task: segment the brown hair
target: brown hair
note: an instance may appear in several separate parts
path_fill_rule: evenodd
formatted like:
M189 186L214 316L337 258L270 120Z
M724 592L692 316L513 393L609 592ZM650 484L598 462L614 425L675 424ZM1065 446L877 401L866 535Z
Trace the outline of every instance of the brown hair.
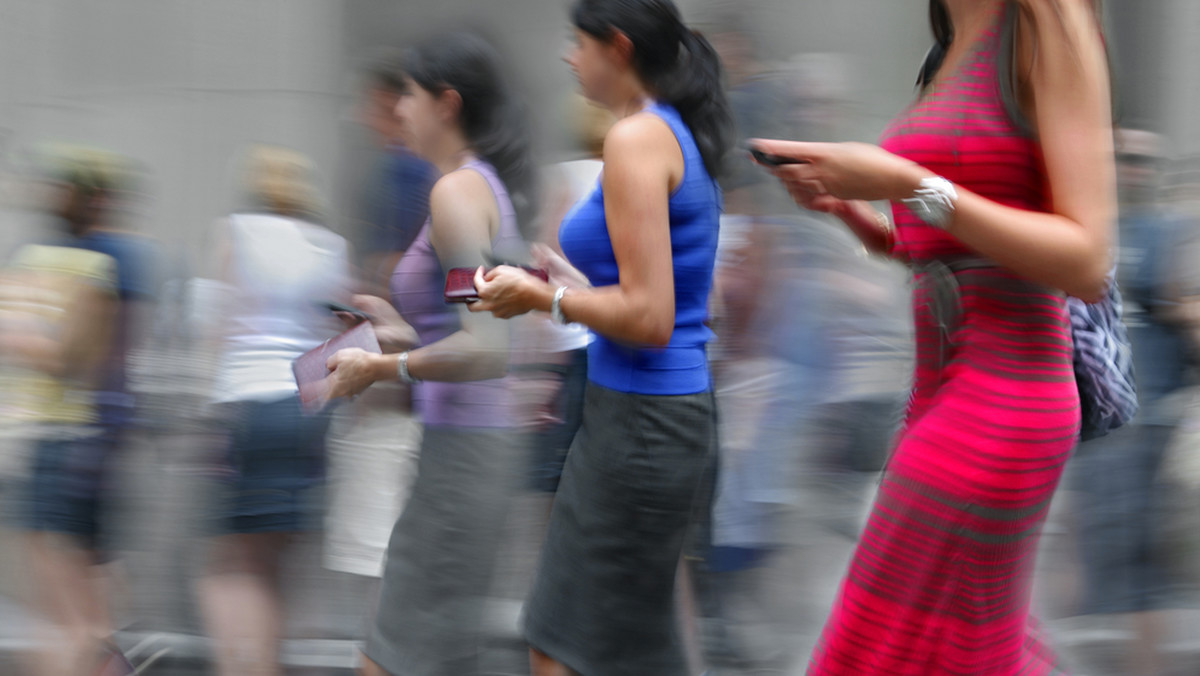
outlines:
M929 0L929 16L931 28L936 44L927 57L918 79L918 85L922 87L931 82L954 38L952 23L944 0ZM1120 109L1117 83L1113 81L1114 71L1111 46L1104 40L1105 57L1110 81L1111 103L1114 119L1120 118ZM1104 25L1103 0L1091 0L1094 16L1099 28L1103 31ZM1060 20L1062 20L1061 9L1054 5ZM1018 0L1006 0L1010 3L1014 3Z
M945 0L929 0L929 15L932 33L937 44L944 49L948 48L953 40L953 28L948 11L945 5ZM1092 0L1093 9L1098 21L1103 15L1103 7L1102 0ZM1007 0L1012 3L1016 0Z

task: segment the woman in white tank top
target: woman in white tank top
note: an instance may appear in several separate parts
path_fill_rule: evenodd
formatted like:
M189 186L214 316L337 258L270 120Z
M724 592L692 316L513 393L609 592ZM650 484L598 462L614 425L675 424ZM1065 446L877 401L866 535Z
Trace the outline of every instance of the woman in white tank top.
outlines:
M223 328L215 397L229 419L228 474L211 523L215 536L200 589L204 619L216 645L217 673L223 676L252 673L275 673L283 615L278 575L283 551L293 533L317 528L325 471L324 442L329 416L303 414L291 368L292 360L342 330L326 303L347 301L350 292L349 261L346 240L316 222L308 159L286 149L258 147L250 154L249 191L258 208L231 216L219 223L220 249L218 255L225 292L222 311L217 314Z

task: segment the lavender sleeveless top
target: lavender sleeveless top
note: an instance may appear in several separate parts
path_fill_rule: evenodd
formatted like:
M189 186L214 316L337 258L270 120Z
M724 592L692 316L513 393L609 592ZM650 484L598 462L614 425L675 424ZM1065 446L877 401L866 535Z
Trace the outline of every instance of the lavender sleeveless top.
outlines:
M444 290L446 274L431 243L430 234L431 223L427 221L394 270L391 282L392 303L417 332L422 345L428 345L453 334L461 328L457 306L444 303ZM426 381L414 386L414 406L424 424L479 428L504 428L516 426L518 421L512 390L514 379L510 376L493 380L458 383ZM462 167L478 172L488 181L499 207L500 225L492 245L494 250L506 250L522 244L515 211L506 189L493 167L482 160L473 160Z

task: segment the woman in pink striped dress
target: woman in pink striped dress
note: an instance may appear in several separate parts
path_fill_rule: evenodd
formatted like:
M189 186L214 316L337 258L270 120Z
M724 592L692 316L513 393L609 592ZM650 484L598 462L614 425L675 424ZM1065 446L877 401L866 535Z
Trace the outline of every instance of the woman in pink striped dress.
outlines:
M881 146L757 141L765 152L804 161L773 169L800 205L837 215L869 245L913 266L917 365L908 417L839 595L810 664L809 674L1036 675L1062 671L1053 653L1043 645L1030 615L1031 580L1040 529L1077 435L1080 414L1063 293L1094 301L1101 295L1110 264L1109 249L1116 207L1108 67L1093 0L930 0L937 45L925 73L920 98L889 126ZM865 200L892 200L895 228Z

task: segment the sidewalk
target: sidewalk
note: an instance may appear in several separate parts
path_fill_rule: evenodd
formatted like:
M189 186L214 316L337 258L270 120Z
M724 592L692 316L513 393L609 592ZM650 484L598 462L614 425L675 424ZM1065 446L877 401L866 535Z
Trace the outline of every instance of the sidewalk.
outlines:
M128 590L129 606L117 612L125 627L117 639L135 663L165 651L145 672L148 676L197 676L211 673L210 647L198 620L192 584L199 570L205 541L196 524L206 496L201 478L214 441L206 429L145 432L133 441L122 460L121 532L117 533ZM776 652L789 667L768 671L712 671L710 676L787 676L803 674L807 655L825 618L853 544L842 529L816 523L812 505L800 505L786 522L789 542L775 555L770 566L747 578L758 595L734 607L755 655ZM351 676L372 588L369 579L331 572L320 567L321 536L315 534L298 539L289 553L284 577L288 600L288 625L281 655L289 676ZM496 576L490 613L491 640L487 661L496 676L528 674L526 649L517 629L521 601L533 575L546 509L545 495L526 494L517 501ZM1132 635L1128 626L1103 618L1057 618L1069 604L1053 598L1042 598L1049 633L1077 676L1124 676L1118 656ZM10 531L0 531L0 674L19 676L18 655L36 646L37 622L19 602L24 592L17 567L19 548ZM1174 632L1166 646L1174 671L1167 676L1192 676L1200 671L1200 610L1181 612L1169 622ZM1069 543L1052 527L1047 528L1039 577L1042 597L1057 596L1070 579Z

